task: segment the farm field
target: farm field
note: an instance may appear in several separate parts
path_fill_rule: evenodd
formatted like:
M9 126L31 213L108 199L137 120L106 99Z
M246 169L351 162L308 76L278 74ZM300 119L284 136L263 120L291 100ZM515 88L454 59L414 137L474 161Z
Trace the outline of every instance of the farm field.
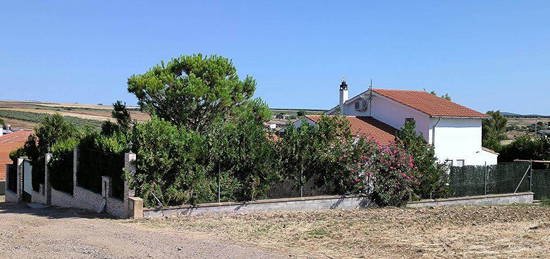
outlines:
M395 208L356 210L330 210L318 212L284 212L250 215L208 215L135 221L146 228L154 228L160 231L176 231L186 233L203 233L216 238L255 246L266 249L273 249L290 254L320 257L381 257L385 258L438 257L546 257L550 248L550 207L544 206L518 206L410 208L405 209Z
M112 105L106 105L77 104L65 103L53 103L17 101L0 101L0 118L5 120L6 124L10 124L13 128L32 129L45 115L58 113L62 115L68 120L78 126L82 126L99 127L103 121L114 121L111 117ZM272 109L273 119L270 123L274 123L283 128L291 121L296 119L298 112L302 112L306 114L322 114L325 110L285 109ZM147 114L139 111L138 107L128 107L132 118L138 121L146 121L151 117ZM283 119L276 119L275 116L282 114L287 116Z
M73 104L63 103L24 102L21 101L0 101L0 117L13 127L18 128L29 129L35 126L42 118L48 114L58 113L62 115L68 120L78 126L82 126L99 127L103 121L112 120L111 115L112 105L106 105ZM129 107L132 118L142 121L147 120L150 116L137 110L137 107Z

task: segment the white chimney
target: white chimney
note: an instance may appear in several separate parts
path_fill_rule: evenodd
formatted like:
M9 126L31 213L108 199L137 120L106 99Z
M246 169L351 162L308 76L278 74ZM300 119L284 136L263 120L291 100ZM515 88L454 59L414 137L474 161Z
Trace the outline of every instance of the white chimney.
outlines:
M348 99L348 86L345 81L342 81L341 85L340 86L340 95L339 102L340 114L344 115L344 104Z

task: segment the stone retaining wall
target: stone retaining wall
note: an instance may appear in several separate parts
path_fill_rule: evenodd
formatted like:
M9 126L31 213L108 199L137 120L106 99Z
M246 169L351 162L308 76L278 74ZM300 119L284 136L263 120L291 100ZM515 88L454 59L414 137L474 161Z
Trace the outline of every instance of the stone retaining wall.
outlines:
M150 218L170 216L191 215L197 215L209 213L254 213L274 211L305 211L331 209L355 209L360 208L377 207L368 198L359 196L317 196L311 197L284 199L276 199L239 203L228 202L224 203L216 203L200 204L196 206L183 206L171 207L160 209L143 208L143 217ZM446 206L459 205L501 205L519 203L532 203L533 199L533 193L529 192L527 193L505 194L466 197L435 200L425 200L409 203L406 207Z
M158 217L178 215L195 215L207 213L251 213L275 211L279 210L300 211L306 211L328 209L351 209L371 207L375 206L368 198L359 196L316 196L310 197L283 199L277 199L263 200L241 203L232 202L200 204L196 206L183 206L171 207L160 209L143 209L143 217Z
M430 199L407 203L407 207L425 207L446 206L477 205L484 206L497 205L518 204L520 203L525 204L529 204L533 203L534 192L525 192L523 193L497 194L474 196L462 197L442 199Z

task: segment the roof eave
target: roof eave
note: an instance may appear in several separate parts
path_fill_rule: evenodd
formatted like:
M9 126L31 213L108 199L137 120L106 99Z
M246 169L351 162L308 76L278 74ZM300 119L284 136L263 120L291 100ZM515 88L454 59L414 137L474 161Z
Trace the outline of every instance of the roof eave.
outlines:
M486 119L490 117L486 116L458 116L440 115L428 115L432 118L449 118L466 119Z

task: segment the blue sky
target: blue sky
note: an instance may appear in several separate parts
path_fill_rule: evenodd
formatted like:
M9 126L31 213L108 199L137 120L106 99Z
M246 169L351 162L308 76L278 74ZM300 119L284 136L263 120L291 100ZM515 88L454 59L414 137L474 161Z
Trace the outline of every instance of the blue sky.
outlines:
M142 1L27 1L3 1L0 11L0 99L6 99L109 104L120 98L135 105L136 99L126 91L126 80L130 75L142 73L161 61L185 54L200 53L221 55L232 59L241 76L252 75L258 82L256 96L265 100L273 108L330 108L337 103L339 81L345 76L353 95L365 90L372 78L378 88L433 90L439 93L449 93L455 101L483 112L495 109L512 112L550 114L550 1L443 1Z

